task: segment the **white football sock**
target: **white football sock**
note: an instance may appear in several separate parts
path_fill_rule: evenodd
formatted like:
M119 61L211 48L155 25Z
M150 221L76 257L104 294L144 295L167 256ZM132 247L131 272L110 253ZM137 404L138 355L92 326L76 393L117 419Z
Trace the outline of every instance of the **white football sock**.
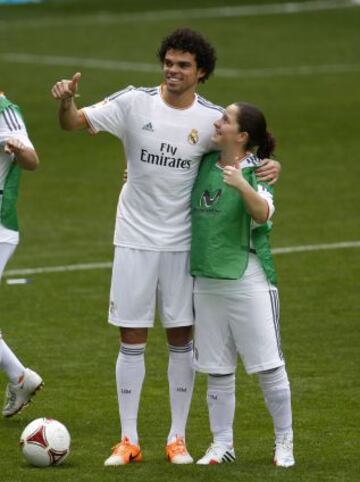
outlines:
M259 373L259 380L264 396L267 407L273 419L276 438L277 437L287 433L292 437L292 420L291 397L290 386L285 367L282 366L273 370Z
M9 379L12 384L18 384L20 379L24 374L25 368L16 356L1 337L0 334L0 368L5 371Z
M213 435L213 441L229 448L233 448L233 425L235 410L235 374L223 375L225 376L217 375L218 376L210 375L208 377L207 402L208 404L210 424L210 428Z
M169 355L168 376L171 414L171 426L168 438L168 443L174 441L177 436L185 438L185 430L191 402L193 390L195 373L193 367L193 344L192 341L183 346L177 346L169 345Z
M132 444L138 444L137 421L139 405L143 381L145 376L145 365L144 358L145 344L128 344L122 343L120 349L116 364L116 377L121 427L121 438L128 437Z

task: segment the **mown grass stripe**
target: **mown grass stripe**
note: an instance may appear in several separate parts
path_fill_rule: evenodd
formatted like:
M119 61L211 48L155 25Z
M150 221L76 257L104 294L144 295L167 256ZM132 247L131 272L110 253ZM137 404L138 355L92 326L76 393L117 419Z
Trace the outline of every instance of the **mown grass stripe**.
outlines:
M14 269L5 271L4 276L30 275L35 274L51 273L75 271L93 270L104 269L108 269L112 267L112 262L108 261L106 262L84 263L59 266L51 266L32 268ZM317 244L279 248L275 248L271 251L274 255L283 254L289 254L293 253L326 250L342 249L351 248L356 248L360 247L360 241L348 241L344 242L325 244Z

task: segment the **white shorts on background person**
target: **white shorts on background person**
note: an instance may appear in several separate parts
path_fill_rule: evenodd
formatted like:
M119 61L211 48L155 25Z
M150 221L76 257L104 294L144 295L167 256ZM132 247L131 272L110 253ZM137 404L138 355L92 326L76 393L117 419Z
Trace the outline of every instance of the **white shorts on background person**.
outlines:
M275 368L285 364L281 349L279 325L279 304L277 288L269 283L259 262L256 255L250 254L248 267L243 277L238 280L224 280L205 278L196 278L194 290L195 324L194 351L194 364L197 371L213 374L229 374L235 372L238 354L241 358L246 372L250 374Z
M162 251L152 251L116 246L115 249L110 294L109 323L120 327L139 328L148 328L154 326L155 312L157 306L162 323L165 328L172 328L193 325L194 320L193 307L193 279L189 273L189 251L176 252Z
M17 246L19 240L19 236L18 232L9 230L0 224L0 281L1 279L7 263L13 254Z

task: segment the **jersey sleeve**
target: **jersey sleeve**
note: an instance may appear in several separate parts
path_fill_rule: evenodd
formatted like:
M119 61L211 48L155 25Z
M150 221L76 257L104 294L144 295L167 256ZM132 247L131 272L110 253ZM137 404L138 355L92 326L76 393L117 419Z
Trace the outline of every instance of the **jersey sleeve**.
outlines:
M272 188L265 183L258 183L257 187L257 191L260 196L267 202L269 210L268 213L268 218L266 222L270 220L273 215L275 211L273 192ZM254 229L260 226L260 224L256 223L252 218L251 223L251 229Z
M94 134L100 131L108 132L120 139L123 139L125 128L126 127L128 114L130 110L135 90L133 86L129 86L128 88L118 92L91 106L86 107L81 110L85 116L90 128L90 132Z
M21 116L17 113L15 109L9 106L0 113L0 144L3 146L8 139L18 139L27 147L34 149L34 147L28 135L26 127L24 122Z

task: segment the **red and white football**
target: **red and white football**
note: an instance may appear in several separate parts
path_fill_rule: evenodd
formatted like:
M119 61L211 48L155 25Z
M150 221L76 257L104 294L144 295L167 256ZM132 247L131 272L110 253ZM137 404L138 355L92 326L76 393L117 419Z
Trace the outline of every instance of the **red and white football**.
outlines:
M27 425L20 438L20 445L25 458L33 465L39 467L46 467L60 464L66 459L69 454L70 450L71 437L66 427L61 423L55 420L47 418L39 418Z

